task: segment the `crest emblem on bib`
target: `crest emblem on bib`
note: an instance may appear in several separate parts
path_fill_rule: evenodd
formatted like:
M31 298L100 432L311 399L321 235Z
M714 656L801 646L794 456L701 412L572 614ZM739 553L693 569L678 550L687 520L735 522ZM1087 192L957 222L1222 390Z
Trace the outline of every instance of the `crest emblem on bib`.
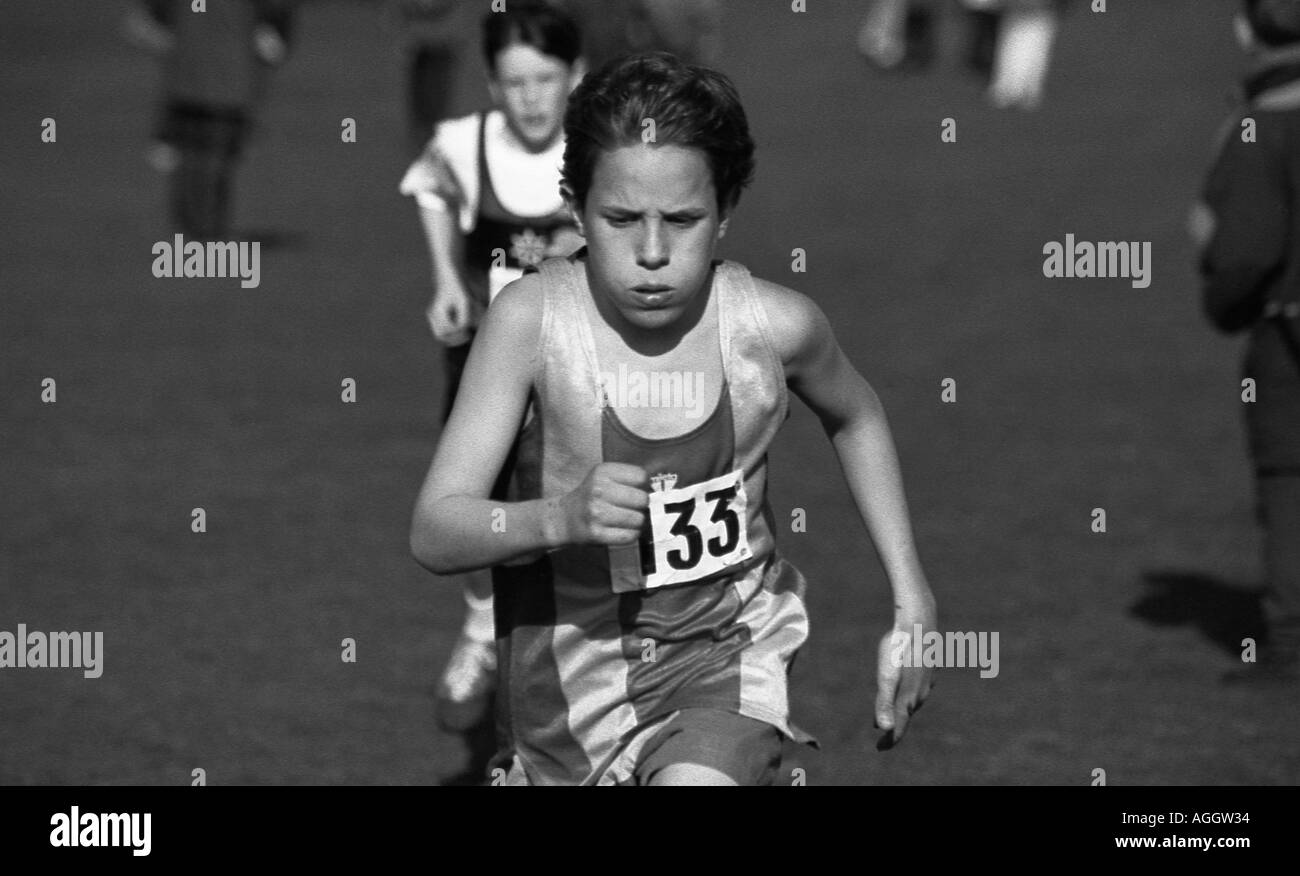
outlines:
M673 489L678 479L678 475L674 473L659 473L654 475L650 478L652 489L656 492L661 492Z

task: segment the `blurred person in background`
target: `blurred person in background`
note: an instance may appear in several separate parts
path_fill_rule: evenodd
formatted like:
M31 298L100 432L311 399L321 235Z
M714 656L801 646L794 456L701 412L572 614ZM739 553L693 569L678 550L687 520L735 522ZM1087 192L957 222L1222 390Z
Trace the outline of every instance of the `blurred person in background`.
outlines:
M481 6L460 0L390 0L387 9L399 33L405 83L408 136L413 150L418 152L428 140L437 124L447 118L457 74L468 42L472 36L476 23L474 16Z
M1035 109L1041 102L1064 0L962 0L968 32L967 64L979 74L989 78L988 99L999 108ZM926 69L934 56L939 5L933 0L873 0L858 34L858 50L870 63L884 70Z
M934 36L936 28L937 4L932 0L871 0L868 11L858 32L857 47L861 54L876 67L885 70L922 69L927 68L934 54Z
M708 65L716 64L720 52L721 0L554 0L572 14L582 25L584 37L584 53L591 67L598 68L613 58L650 51L668 51L687 63Z
M1000 108L1036 109L1040 105L1058 30L1062 3L1058 0L963 0L975 15L996 16L995 36L987 97L993 105ZM978 67L983 60L979 40L981 32L987 33L989 24L977 27L972 62Z
M1249 332L1243 377L1255 380L1256 400L1243 404L1255 477L1258 516L1263 529L1263 563L1269 591L1264 605L1270 628L1257 638L1257 658L1228 673L1226 683L1297 685L1300 673L1300 201L1300 0L1248 0L1236 23L1239 40L1253 59L1245 83L1245 106L1229 119L1220 150L1190 223L1192 238L1199 245L1203 306L1208 317L1221 332Z
M547 0L573 17L582 27L585 59L595 67L614 57L652 50L670 51L689 63L715 63L720 48L721 0ZM480 12L490 8L486 2L476 3L465 0L388 0L389 13L400 33L407 90L406 98L409 136L415 151L421 150L436 125L447 118L456 79Z
M255 113L264 96L268 71L287 58L294 0L213 0L198 7L190 0L147 0L129 14L124 25L129 39L163 55L163 101L149 160L156 168L170 174L170 216L177 230L189 238L213 240L226 237L230 229L230 197L234 168L254 124Z
M448 387L443 410L443 422L451 410L481 314L503 287L549 256L567 256L582 244L560 192L560 169L564 153L563 118L568 96L585 73L581 33L574 19L561 9L538 0L509 0L505 12L487 12L482 19L483 48L493 108L440 123L419 158L411 165L398 187L402 194L415 197L429 248L434 292L427 316L435 338L445 346ZM496 677L496 652L491 579L486 569L464 575L463 594L467 609L460 636L437 685L437 714L442 728L468 734L489 718ZM492 495L504 498L513 464L507 459Z
M176 10L172 0L138 0L128 8L122 23L122 35L136 47L154 54L162 55L171 49L174 41L172 32Z

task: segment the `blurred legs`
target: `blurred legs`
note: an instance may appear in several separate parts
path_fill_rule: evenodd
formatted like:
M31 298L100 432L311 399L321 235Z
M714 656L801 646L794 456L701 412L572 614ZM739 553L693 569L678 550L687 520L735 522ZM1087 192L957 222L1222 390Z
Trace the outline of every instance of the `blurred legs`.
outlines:
M1017 107L1023 109L1035 109L1041 101L1052 50L1058 27L1057 14L1050 8L1036 6L1028 8L1012 7L1004 13L999 33L989 98L997 107Z

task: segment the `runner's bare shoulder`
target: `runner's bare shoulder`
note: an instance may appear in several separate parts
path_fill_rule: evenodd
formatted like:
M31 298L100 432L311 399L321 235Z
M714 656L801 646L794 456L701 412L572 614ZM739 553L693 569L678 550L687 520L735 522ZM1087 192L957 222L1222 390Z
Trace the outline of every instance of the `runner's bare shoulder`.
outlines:
M754 276L753 281L759 306L764 312L770 338L782 362L788 364L804 353L812 346L823 342L830 329L825 316L820 307L808 296L787 287Z
M539 353L544 306L543 295L543 282L538 274L530 273L506 285L493 300L484 317L480 330L481 340L490 344L496 357L506 356L513 358L523 357L525 361L530 361Z

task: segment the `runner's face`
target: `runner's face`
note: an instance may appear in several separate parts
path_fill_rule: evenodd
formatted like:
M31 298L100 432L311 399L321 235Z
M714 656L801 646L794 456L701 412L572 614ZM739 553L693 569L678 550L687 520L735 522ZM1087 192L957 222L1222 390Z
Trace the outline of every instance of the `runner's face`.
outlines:
M539 150L550 146L560 134L567 97L573 86L574 68L557 58L543 54L533 47L521 44L512 44L496 55L496 73L489 82L494 101L504 110L510 128L530 149Z
M621 318L635 328L653 330L672 325L686 313L708 283L717 242L725 231L726 221L720 215L711 171L703 151L669 144L657 146L642 143L600 153L583 210L575 210L588 246L587 276L596 297L612 304Z

